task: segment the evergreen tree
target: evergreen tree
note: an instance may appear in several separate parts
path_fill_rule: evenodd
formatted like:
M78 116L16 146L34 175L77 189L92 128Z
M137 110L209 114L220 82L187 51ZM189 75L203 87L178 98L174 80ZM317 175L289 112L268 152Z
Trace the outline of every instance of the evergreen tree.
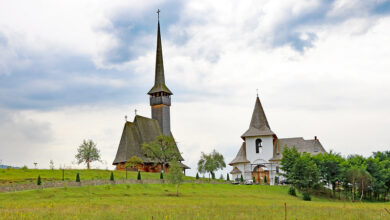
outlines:
M222 180L224 180L223 174L221 174L219 179Z
M80 177L79 173L77 173L76 178L76 182L80 182Z
M42 183L40 175L39 174L37 181L37 185L41 185Z
M163 180L164 178L163 179L163 174L164 173L160 172L160 179Z
M141 175L140 171L138 171L137 180L141 180Z
M254 185L256 183L256 179L254 175L253 177L253 181Z
M267 176L264 176L264 183L267 184Z
M197 181L199 178L199 174L197 172L196 177Z
M214 178L215 180L215 173L212 172L211 175L213 180Z
M242 174L241 174L240 178L240 182L244 182L244 180Z
M110 180L113 181L114 181L114 175L112 171L111 173Z
M230 181L229 173L227 173L227 179L225 180Z

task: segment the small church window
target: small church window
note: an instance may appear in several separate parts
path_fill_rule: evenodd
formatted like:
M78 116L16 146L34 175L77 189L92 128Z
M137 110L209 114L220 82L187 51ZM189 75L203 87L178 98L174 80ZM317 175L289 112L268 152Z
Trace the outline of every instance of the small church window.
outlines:
M256 153L259 153L262 146L262 140L260 139L256 139Z

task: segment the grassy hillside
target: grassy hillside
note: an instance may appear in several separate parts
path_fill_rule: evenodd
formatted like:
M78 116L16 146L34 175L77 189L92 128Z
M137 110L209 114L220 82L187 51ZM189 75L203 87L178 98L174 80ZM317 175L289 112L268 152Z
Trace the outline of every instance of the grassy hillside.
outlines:
M181 186L181 197L173 196L175 187L167 184L133 184L131 185L120 185L88 186L77 188L62 188L6 193L0 194L0 219L153 219L192 219L284 219L284 205L286 201L288 219L386 219L390 217L383 209L390 207L390 203L346 203L336 200L329 200L313 197L313 201L308 202L296 197L288 196L287 187L252 185L254 186L218 184L185 184Z
M0 184L18 183L35 182L39 174L43 181L47 181L62 180L62 170L54 169L56 170L34 169L0 169ZM111 171L107 170L83 170L67 169L64 174L65 180L75 180L77 173L80 173L81 180L102 179L109 179L110 177ZM160 174L158 173L141 173L142 179L160 179ZM126 171L113 171L115 179L126 179ZM136 179L137 175L137 172L132 172L128 171L128 179ZM186 180L190 180L195 179L192 177L185 177Z

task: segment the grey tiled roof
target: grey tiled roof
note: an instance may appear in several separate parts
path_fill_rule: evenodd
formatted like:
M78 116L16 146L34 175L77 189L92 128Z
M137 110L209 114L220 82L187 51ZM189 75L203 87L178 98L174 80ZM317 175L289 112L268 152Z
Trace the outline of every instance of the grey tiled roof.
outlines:
M269 160L280 160L282 157L282 153L284 148L287 147L291 148L295 146L299 153L300 152L306 152L314 155L320 153L324 153L326 152L322 145L318 139L305 140L301 137L297 137L295 138L288 138L278 139L277 143L276 144L276 151L275 151L273 156L274 157Z
M251 161L247 160L246 153L246 144L247 143L243 142L241 147L235 158L236 159L234 159L228 164L231 165L232 165L240 163L248 163Z
M243 138L253 136L260 136L275 135L275 133L271 130L269 125L267 119L260 101L259 97L257 97L256 100L255 107L253 111L252 117L250 125L248 129L241 137Z
M134 122L126 122L123 131L122 136L120 141L115 159L113 162L113 165L126 161L133 156L137 156L147 163L149 162L153 162L151 159L146 157L141 148L143 143L148 143L154 141L157 136L162 135L161 129L157 120L148 118L138 115L134 118ZM182 161L185 159L181 158L179 159ZM177 146L176 147L179 153Z

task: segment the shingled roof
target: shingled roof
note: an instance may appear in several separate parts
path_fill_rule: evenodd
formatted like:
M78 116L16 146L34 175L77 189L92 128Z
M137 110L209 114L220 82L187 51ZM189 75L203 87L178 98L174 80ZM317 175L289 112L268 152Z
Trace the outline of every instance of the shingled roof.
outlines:
M257 97L250 125L248 130L241 136L244 140L245 137L257 136L261 136L274 135L276 134L271 130L269 125L267 119L260 101L259 97Z
M315 155L319 153L324 153L326 152L324 148L318 139L305 140L301 137L298 137L294 138L290 138L278 139L277 143L276 144L276 149L274 152L273 158L269 159L272 161L279 160L282 158L282 153L285 147L287 147L291 148L295 146L299 153L300 152L306 152Z
M132 122L126 122L123 131L122 136L120 141L115 159L113 165L126 161L133 156L137 156L147 163L153 161L144 154L141 148L143 143L148 143L154 141L157 136L162 135L162 132L157 120L148 118L141 116L137 115ZM180 161L185 161L181 156ZM178 152L179 152L176 143L175 145Z
M148 93L150 96L154 93L161 92L165 92L171 95L173 94L168 88L165 84L164 68L163 63L162 45L161 43L160 24L158 20L158 24L157 43L156 55L155 74L155 83L154 85Z
M251 161L247 160L246 153L246 144L247 143L243 142L241 147L235 158L228 164L231 165L242 163L248 163Z

